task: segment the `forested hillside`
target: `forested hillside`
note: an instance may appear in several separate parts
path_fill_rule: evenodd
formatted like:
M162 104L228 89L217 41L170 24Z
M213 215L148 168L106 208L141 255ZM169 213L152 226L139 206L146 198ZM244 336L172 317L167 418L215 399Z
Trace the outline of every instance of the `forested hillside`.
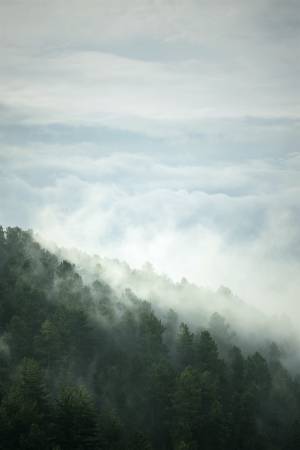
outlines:
M183 322L181 316L172 310L161 315L131 289L116 289L100 276L90 283L82 279L74 265L42 248L33 238L31 233L17 228L0 229L0 446L2 450L30 449L72 450L79 449L140 450L293 450L300 448L300 379L296 373L289 373L283 363L283 348L281 342L271 342L250 352L243 343L231 338L234 329L230 330L221 315L213 314L209 321L199 321L199 327Z

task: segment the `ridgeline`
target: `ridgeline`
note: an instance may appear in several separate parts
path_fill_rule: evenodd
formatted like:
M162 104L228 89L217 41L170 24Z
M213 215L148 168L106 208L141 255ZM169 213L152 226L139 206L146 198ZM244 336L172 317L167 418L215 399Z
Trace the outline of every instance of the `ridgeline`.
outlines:
M42 248L34 239L31 232L15 228L0 229L0 450L63 450L89 449L122 450L295 450L300 448L300 377L290 373L281 361L282 350L280 341L250 353L235 341L233 346L223 317L215 313L210 323L215 327L194 329L172 310L160 317L148 301L139 298L132 290L126 289L120 294L104 280L99 279L90 283L83 282L75 265Z

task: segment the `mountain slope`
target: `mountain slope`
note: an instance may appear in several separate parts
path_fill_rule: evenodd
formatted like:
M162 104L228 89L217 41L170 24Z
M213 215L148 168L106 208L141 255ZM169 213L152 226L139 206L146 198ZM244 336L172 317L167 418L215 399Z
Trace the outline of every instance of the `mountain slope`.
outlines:
M140 298L144 283L146 295L155 283L155 291L145 297L168 295L184 299L188 293L193 297L197 288L190 285L176 286L166 279L164 288L155 275L147 281L142 279L141 274L129 274L133 281L110 282L102 261L95 274L81 276L83 269L42 248L33 238L31 233L15 228L0 229L0 402L0 449L6 449L169 449L296 449L299 441L298 421L300 417L300 383L297 375L291 375L282 364L282 347L271 342L252 351L253 342L247 346L245 340L218 314L209 315L215 308L208 309L206 318L190 324L182 322L181 314L164 308L162 302L154 301L154 306Z

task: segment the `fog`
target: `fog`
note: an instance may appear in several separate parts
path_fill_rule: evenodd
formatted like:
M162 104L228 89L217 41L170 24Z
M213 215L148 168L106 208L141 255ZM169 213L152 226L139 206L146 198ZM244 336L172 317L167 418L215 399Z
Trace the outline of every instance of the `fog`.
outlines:
M1 2L0 141L0 224L34 229L44 238L55 242L60 246L127 262L132 268L139 269L148 261L156 270L178 283L184 276L189 282L216 292L223 285L249 305L269 315L286 315L295 323L299 312L300 237L299 232L300 191L299 124L299 6L297 2L211 2L150 2L89 1L84 5L77 0L67 4L26 1Z
M132 298L140 299L150 303L154 311L163 323L168 323L168 317L174 313L177 317L177 327L182 322L186 323L195 334L202 329L209 329L221 348L225 345L225 356L228 351L228 345L241 347L245 354L250 354L258 349L264 354L268 355L270 345L274 342L280 344L282 364L292 372L298 373L300 362L297 351L300 341L300 336L297 324L288 314L262 310L247 303L236 295L227 286L221 286L216 290L194 284L184 278L176 282L164 274L158 273L150 263L146 263L141 269L133 269L125 262L96 255L90 255L74 248L70 249L60 247L36 234L35 238L45 247L56 254L60 260L67 260L75 264L75 268L87 286L93 286L95 281L103 283L109 287L111 298L120 299L123 304L132 307Z
M298 159L295 155L285 161L216 163L210 162L187 161L182 157L176 162L154 154L116 153L109 155L81 151L62 148L60 154L57 150L24 151L18 150L2 155L1 191L5 193L2 199L1 220L4 225L20 225L34 229L44 238L54 242L61 247L74 248L104 257L126 261L133 269L139 269L149 261L157 273L163 273L177 283L184 277L190 282L216 291L221 285L229 287L232 292L250 305L271 315L286 314L293 320L299 312L299 233L298 229L299 197Z
M1 0L0 5L0 355L0 448L42 448L169 449L295 449L299 440L300 402L300 334L298 320L300 312L300 107L300 4L298 0L227 0L52 0Z
M7 448L18 448L25 435L38 448L56 442L66 448L91 448L120 449L129 448L160 449L164 447L173 450L181 438L207 442L205 449L213 448L210 443L219 432L222 417L228 431L225 447L221 433L217 448L233 448L237 429L239 443L243 438L248 448L269 448L268 441L275 442L278 449L281 442L293 443L288 448L295 448L299 408L299 338L286 318L270 317L245 303L224 286L215 291L197 286L183 279L177 284L164 275L158 274L148 262L142 270L132 270L127 263L56 246L52 243L43 242L50 252L35 241L44 239L17 227L0 228L1 322L0 355L1 361L1 425L4 432L1 437ZM32 437L32 423L37 423L46 432ZM208 423L198 419L207 417L204 407L213 413L217 404L217 412L210 414ZM198 427L192 428L195 416L203 431L198 435ZM256 406L249 411L234 407L241 405ZM33 407L35 411L47 411L47 415L29 414ZM243 436L249 425L256 424L248 435ZM165 423L160 416L162 411L169 415ZM269 426L275 419L276 429ZM180 429L184 419L187 428ZM246 420L246 428L238 429ZM49 420L55 425L47 428ZM255 447L246 443L256 441ZM229 420L235 412L234 420Z

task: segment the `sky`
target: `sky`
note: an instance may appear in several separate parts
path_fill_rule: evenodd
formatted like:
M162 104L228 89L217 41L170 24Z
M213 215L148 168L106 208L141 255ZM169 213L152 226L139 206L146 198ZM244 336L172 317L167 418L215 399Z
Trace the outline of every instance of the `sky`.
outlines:
M141 267L148 260L159 273L164 273L176 281L184 277L192 282L215 289L224 284L248 303L265 310L293 315L300 313L300 60L300 4L298 0L109 0L0 0L0 223L4 226L18 226L35 229L42 237L60 245L127 261L133 267Z

